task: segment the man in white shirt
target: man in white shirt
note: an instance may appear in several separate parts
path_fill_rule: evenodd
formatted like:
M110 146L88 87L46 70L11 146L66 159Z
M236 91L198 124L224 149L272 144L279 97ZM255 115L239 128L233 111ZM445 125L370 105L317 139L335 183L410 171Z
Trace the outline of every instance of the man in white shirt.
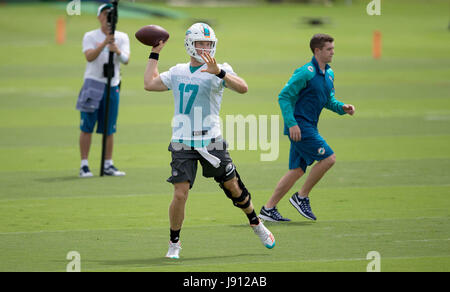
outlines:
M98 9L97 17L100 23L100 28L86 33L83 39L83 52L87 61L86 69L84 75L84 84L77 103L77 109L80 110L81 116L80 129L81 131L79 140L81 159L80 177L92 177L93 175L89 168L88 161L88 157L92 139L92 133L97 123L97 133L103 133L104 129L105 102L107 91L107 80L104 70L109 58L109 51L114 52L114 73L111 82L105 157L104 174L112 176L125 176L124 172L118 170L114 165L112 159L114 139L118 114L120 83L120 63L124 64L128 64L130 55L130 47L128 35L116 30L114 35L110 34L110 28L108 22L108 13L112 6L111 4L103 4Z
M174 185L174 196L169 208L170 230L169 249L166 258L179 258L179 253L181 249L179 238L185 212L185 206L189 191L195 180L198 162L202 165L203 176L214 178L234 205L239 208L245 213L254 232L260 239L264 246L270 249L275 246L275 239L273 235L263 224L255 214L250 194L240 177L226 148L226 143L221 134L219 113L224 89L229 88L241 94L246 93L248 89L246 82L235 73L229 64L217 64L214 57L216 49L217 40L213 29L205 23L196 23L187 30L185 38L185 47L191 61L184 64L178 64L162 74L158 73L157 65L160 51L166 45L161 41L159 45L152 48L144 78L144 83L146 91L161 91L172 90L174 98L174 117L172 121L172 139L169 146L172 156L172 175L167 181Z

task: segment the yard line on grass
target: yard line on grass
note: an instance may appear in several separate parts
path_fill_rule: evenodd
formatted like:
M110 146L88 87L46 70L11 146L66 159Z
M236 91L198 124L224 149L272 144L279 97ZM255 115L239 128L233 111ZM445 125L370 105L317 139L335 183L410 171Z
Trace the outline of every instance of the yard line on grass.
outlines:
M218 263L210 264L212 263L187 264L187 265L183 263L183 258L181 258L175 262L169 260L163 265L150 266L128 267L121 266L125 270L131 270L150 269L153 267L167 267L167 271L171 269L166 264L172 264L176 267L181 267L186 268L191 267L214 266L228 266L226 265L234 266L242 262L226 263ZM323 263L361 261L367 262L368 260L364 257L359 258L343 258L329 259L329 258L309 260L302 260L280 261L273 261L274 264L299 263ZM428 256L406 257L387 257L383 256L382 260L407 260L416 259L439 258L449 258L450 255L432 255ZM117 270L117 267L112 267L108 268L85 269L84 272L94 271L98 271ZM258 264L265 265L268 263L265 261L252 261L251 264L258 265ZM366 265L362 265L362 271L366 272ZM249 264L249 262L245 262L244 264Z
M48 230L32 231L28 231L6 232L0 232L0 236L7 235L19 235L34 234L55 233L86 232L94 232L115 231L124 231L139 230L143 231L149 229L160 229L164 228L167 229L167 227L163 227L139 228L131 227L133 228L128 228L106 229L76 229L70 230L72 229L66 230Z
M5 199L0 199L0 202L22 201L25 200L49 200L56 199L60 200L67 199L82 199L91 198L95 199L104 198L116 198L137 197L141 197L158 195L166 195L169 193L150 193L148 194L135 194L113 195L104 195L98 196L92 195L78 196L67 196L61 195L63 196L47 197L41 197L23 198L19 198L15 199L11 198Z
M448 115L426 115L424 118L424 120L429 121L445 121L450 120L450 115L446 114Z
M449 241L450 239L450 238L446 238L448 239L427 239L411 240L397 240L393 242L423 242L440 241Z
M21 198L16 198L0 199L0 202L7 202L29 200L40 200L63 199L80 199L93 198L97 199L102 198L117 198L136 197L155 196L159 196L163 195L172 196L172 190L167 192L157 193L154 192L146 194L128 194L118 195L120 194L112 195L103 195L97 196L93 195L75 196L65 196L65 195L50 197L43 197ZM450 187L450 184L421 185L408 185L389 185L374 186L366 187L362 186L334 187L318 186L317 189L326 190L332 190L339 189L337 190L353 189L381 189L389 187L390 188L419 188L442 187ZM272 188L268 189L260 189L252 188L254 193L259 192L271 192L274 190ZM218 189L210 192L196 192L196 195L205 195L218 192L220 193Z
M167 229L167 226L149 226L145 227L139 227L102 229L85 229L51 230L27 231L0 232L0 236L13 235L37 234L52 233L59 233L82 232L93 232L116 231L130 231L134 230L139 231L150 231L153 229ZM356 222L360 223L365 222L381 222L413 220L440 219L450 219L446 217L415 217L413 218L383 218L365 219L363 220L359 219L351 220L353 219L341 220L323 220L313 224L328 223ZM210 225L193 225L191 226L187 225L182 228L186 229L190 229L217 228L218 226L231 227L247 227L249 224L214 224ZM278 226L280 227L285 226L294 225L289 223L284 224L274 223L269 226ZM340 237L356 236L360 236L360 234L344 234ZM363 234L366 235L380 235L384 234L388 235L393 233L374 233L372 234ZM326 227L321 226L320 229L327 229L330 227L324 226Z
M378 236L391 235L394 233L390 232L386 232L388 233L360 233L342 234L338 234L334 235L335 237L340 238L346 237L361 236Z

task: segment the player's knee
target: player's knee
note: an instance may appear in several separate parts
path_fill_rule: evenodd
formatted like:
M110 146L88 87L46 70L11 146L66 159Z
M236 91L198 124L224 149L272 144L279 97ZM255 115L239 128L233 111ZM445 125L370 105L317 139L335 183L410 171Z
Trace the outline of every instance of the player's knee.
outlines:
M302 168L300 166L299 168L293 169L290 170L290 176L296 180L297 180L301 177L303 176L304 172Z
M174 194L174 200L181 202L183 202L187 201L188 193L189 192L179 191L175 191Z
M336 162L336 156L337 155L333 154L327 158L327 164L330 166L328 167L332 167Z
M187 200L187 198L189 190L189 182L185 182L181 183L178 183L174 184L174 199L178 200L183 201Z
M231 196L235 198L240 196L240 195L242 192L241 188L239 186L238 181L236 177L234 177L234 178L230 180L223 183L224 188L231 193Z
M236 177L224 182L220 182L220 186L223 190L227 197L232 200L234 206L239 207L237 208L245 209L249 207L251 203L251 195L246 188L239 175L237 171L235 171Z
M224 186L231 194L231 198L237 207L246 206L250 199L250 197L248 192L245 188L244 190L239 187L238 181L235 177L230 184Z

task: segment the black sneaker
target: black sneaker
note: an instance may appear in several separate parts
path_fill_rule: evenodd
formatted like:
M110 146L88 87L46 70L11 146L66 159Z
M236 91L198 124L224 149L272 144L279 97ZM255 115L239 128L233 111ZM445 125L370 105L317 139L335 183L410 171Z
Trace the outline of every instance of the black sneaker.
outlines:
M310 205L310 202L308 197L304 198L303 199L299 198L297 191L290 199L291 204L296 208L298 212L306 218L312 220L317 220L315 216L312 212Z
M104 169L104 174L108 176L125 176L126 173L117 169L114 165L110 165L110 166Z
M291 221L290 219L286 218L283 217L278 211L276 207L276 206L269 210L264 207L266 206L263 206L260 211L259 218L265 221L274 222L278 222Z

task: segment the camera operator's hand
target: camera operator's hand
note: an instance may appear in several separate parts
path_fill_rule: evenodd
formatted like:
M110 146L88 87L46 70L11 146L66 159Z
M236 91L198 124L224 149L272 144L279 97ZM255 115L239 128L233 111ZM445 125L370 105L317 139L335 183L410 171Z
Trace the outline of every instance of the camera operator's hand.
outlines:
M114 35L110 34L108 34L105 39L103 43L103 47L108 46L109 51L113 52L119 55L120 55L120 51L115 41Z
M121 52L118 47L116 43L114 42L112 43L111 43L108 45L109 51L116 53L118 55L122 54L121 53Z
M102 44L103 47L105 47L110 44L114 43L114 35L109 34L107 35L106 36L106 37Z
M97 58L106 46L109 46L111 43L114 44L114 35L107 35L104 41L100 43L101 42L96 43L96 48L94 49L90 49L85 51L85 56L87 61L90 62L91 62ZM120 55L121 54L117 53L118 54Z

